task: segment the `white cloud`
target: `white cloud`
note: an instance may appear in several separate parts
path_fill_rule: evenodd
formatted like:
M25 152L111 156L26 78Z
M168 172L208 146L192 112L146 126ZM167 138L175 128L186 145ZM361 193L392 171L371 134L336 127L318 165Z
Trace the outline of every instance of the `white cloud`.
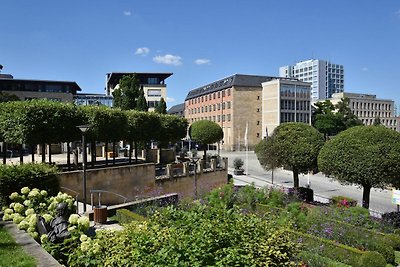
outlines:
M206 64L210 64L212 62L208 59L196 59L195 62L195 64L200 65Z
M166 101L167 103L171 103L176 101L174 98L168 97L167 96Z
M368 71L368 68L367 67L363 67L361 70L364 72Z
M126 16L131 16L131 11L123 11L123 14Z
M167 54L163 56L159 55L154 57L153 60L155 62L161 64L171 65L178 66L182 64L182 59L180 56L170 55L172 54Z
M136 49L135 55L139 55L146 56L150 51L150 49L146 47L140 47L142 48L137 48L137 51Z

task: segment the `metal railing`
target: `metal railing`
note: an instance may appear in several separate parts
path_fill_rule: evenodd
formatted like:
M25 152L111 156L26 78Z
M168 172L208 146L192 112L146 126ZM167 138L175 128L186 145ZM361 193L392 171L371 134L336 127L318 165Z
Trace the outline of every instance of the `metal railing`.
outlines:
M75 194L75 201L76 209L76 213L79 213L78 206L78 197L80 193L78 193L78 192L66 187L60 186L61 189L71 192ZM84 202L83 204L85 204Z
M122 203L127 203L125 202L129 199L117 193L105 190L101 190L93 189L94 190L90 190L91 202L92 210L94 206L93 201L94 203L94 194L97 193L98 195L98 205L101 206L101 194L103 193L107 193L112 194L119 197L123 199L124 202Z

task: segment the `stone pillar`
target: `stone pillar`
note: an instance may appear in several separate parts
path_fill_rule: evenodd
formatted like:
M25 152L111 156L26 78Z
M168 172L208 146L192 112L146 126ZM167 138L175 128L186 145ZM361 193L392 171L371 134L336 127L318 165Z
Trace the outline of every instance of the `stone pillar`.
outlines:
M203 161L202 159L198 161L197 166L197 173L201 174L202 172L203 174L204 159Z
M166 174L169 178L173 178L173 168L172 164L167 164L166 167Z
M217 164L216 159L212 158L211 161L211 167L213 172L217 171L216 170L216 168Z
M223 162L223 166L224 164L223 169L226 170L228 169L228 158L222 158Z
M183 162L183 173L185 176L189 176L189 162Z

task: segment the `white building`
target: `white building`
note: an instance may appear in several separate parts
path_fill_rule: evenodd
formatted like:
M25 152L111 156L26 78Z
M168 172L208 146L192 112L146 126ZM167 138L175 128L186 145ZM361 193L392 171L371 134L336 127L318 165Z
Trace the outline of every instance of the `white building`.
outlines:
M295 65L291 65L280 67L279 72L280 77L296 78L302 81L309 82L312 84L311 89L311 96L312 100L325 99L331 98L332 94L339 93L344 91L344 70L343 65L334 64L328 61L312 59L296 63Z
M106 74L106 86L105 88L107 96L110 96L115 89L119 88L119 82L124 75L131 75L135 74L139 81L140 86L143 91L148 105L149 111L154 111L155 107L159 104L162 97L166 102L167 94L167 86L165 80L173 74L171 73L149 73L127 72L114 72Z

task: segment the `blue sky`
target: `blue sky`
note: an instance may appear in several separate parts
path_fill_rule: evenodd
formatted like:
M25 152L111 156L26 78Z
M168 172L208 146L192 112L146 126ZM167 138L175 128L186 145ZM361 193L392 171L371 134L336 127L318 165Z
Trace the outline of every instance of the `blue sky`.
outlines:
M393 99L400 105L399 83L400 69L400 1L344 0L329 1L311 0L286 1L258 0L204 0L200 1L182 0L160 0L136 1L132 0L94 1L71 0L67 1L34 0L26 1L18 0L0 2L0 63L4 66L3 73L11 73L16 78L66 80L76 81L86 93L103 93L106 72L174 72L167 82L169 107L184 101L188 91L235 73L265 75L278 75L279 67L312 58L329 60L337 64L343 64L345 69L345 91L374 94L380 98Z

